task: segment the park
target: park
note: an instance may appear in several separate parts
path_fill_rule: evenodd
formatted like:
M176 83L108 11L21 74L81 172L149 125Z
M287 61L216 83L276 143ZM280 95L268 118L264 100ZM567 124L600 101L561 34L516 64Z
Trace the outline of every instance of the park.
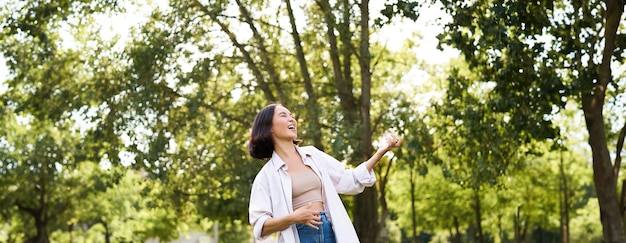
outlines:
M375 167L377 182L358 195L340 195L361 242L452 242L500 243L543 242L626 242L626 180L621 159L626 131L625 1L557 0L519 1L491 0L458 1L438 0L335 0L166 0L144 1L116 0L3 0L0 15L0 242L173 242L201 232L206 242L254 242L248 211L253 180L266 161L250 157L247 147L255 114L268 104L280 104L290 108L297 123L302 145L312 146L339 159L348 168L355 167L376 152L386 133L401 136L403 145L385 155Z

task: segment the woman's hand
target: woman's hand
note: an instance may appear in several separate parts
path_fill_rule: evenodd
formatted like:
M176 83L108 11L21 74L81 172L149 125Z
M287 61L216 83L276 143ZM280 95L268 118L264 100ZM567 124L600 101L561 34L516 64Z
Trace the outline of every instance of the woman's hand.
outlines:
M309 205L301 207L296 210L292 213L292 215L296 222L297 223L309 226L310 227L316 230L320 228L318 226L322 224L320 215L320 212L316 210L311 208L311 204L309 204Z
M270 218L266 220L263 226L261 234L262 236L266 236L273 233L281 231L296 223L306 225L312 228L317 230L322 223L319 215L319 211L315 210L311 208L311 204L307 205L298 209L292 213L281 217L275 218Z
M372 170L375 166L386 153L387 152L393 148L398 147L400 146L401 142L401 140L397 135L393 134L387 134L385 137L385 143L380 146L377 151L370 159L365 162L366 167L368 170Z
M393 134L390 133L385 136L385 143L381 146L379 147L378 152L386 153L388 151L396 147L399 147L401 143L401 140L397 135Z

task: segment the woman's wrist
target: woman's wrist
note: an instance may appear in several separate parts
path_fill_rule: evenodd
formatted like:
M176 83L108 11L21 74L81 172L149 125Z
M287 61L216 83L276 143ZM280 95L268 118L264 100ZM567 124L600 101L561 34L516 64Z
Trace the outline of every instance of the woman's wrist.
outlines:
M380 147L376 152L376 155L378 155L382 158L390 149L390 148L386 146L382 146L384 147Z

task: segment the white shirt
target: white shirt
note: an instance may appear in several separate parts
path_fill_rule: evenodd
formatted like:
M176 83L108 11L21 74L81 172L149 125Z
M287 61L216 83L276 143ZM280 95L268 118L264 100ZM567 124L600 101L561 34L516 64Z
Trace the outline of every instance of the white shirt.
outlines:
M366 186L370 187L377 181L373 170L369 170L362 164L353 169L346 169L345 165L329 155L312 146L296 147L305 164L311 167L316 174L321 178L326 212L332 224L336 239L338 243L350 243L359 242L356 232L338 193L354 195L362 192ZM254 237L258 240L263 240L270 235L261 236L263 225L268 218L276 218L287 215L293 212L292 203L292 190L291 179L287 171L287 166L278 155L274 152L271 158L258 173L253 183L250 199L249 212L249 220L253 228ZM299 243L296 225L292 225L278 234L278 242Z

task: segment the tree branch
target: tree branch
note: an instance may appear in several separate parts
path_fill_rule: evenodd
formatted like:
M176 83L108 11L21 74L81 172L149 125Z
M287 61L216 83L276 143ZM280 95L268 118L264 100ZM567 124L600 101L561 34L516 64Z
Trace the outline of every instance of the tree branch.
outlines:
M314 146L323 151L324 147L322 141L322 137L320 121L320 114L317 94L313 86L311 77L304 52L299 32L298 33L296 22L291 3L291 0L285 0L286 5L291 27L291 35L293 39L296 52L296 57L298 61L301 74L308 97L306 101L310 123L310 127L313 134Z
M18 208L18 209L26 212L34 216L38 214L39 213L39 209L36 209L28 207L22 204L18 201L16 199L15 204Z
M190 5L190 7L195 7L208 16L219 25L222 31L228 36L232 43L242 54L251 71L256 79L255 81L259 84L259 88L263 91L267 101L276 101L276 98L273 94L261 71L254 61L250 53L246 50L245 46L238 41L235 34L229 29L228 25L219 20L216 13L210 10L205 6L196 0L194 0Z
M621 163L621 152L623 148L624 141L626 134L626 123L625 123L620 132L617 143L616 150L616 157L615 162L613 168L615 177L617 178L620 169Z
M271 59L265 46L264 40L259 31L254 23L249 10L245 6L240 0L235 0L238 6L243 17L244 21L248 25L251 30L253 34L254 39L262 61L270 78L270 82L274 85L278 94L278 98L281 103L288 105L288 96L284 94L281 84L279 76L276 71L276 68L272 59Z

